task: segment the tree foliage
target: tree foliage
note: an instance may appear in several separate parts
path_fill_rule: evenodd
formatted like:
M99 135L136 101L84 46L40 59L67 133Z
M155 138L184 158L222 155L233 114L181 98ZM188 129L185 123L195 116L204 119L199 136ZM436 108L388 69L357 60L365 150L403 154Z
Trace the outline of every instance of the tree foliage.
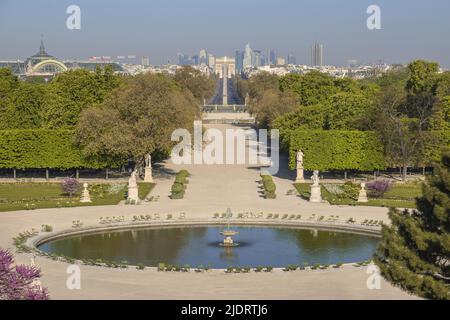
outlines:
M0 168L14 168L18 169L37 168L69 169L76 168L102 168L108 165L114 166L114 163L102 163L85 159L79 147L75 145L74 136L74 131L68 130L26 129L28 130L0 130Z
M202 104L206 100L210 98L214 94L215 88L215 80L204 75L199 71L190 66L185 66L176 71L174 78L175 82L179 84L183 89L190 91L199 104Z
M332 130L328 131L320 130L296 130L290 132L290 165L293 170L296 166L296 153L301 150L304 154L304 168L307 170L319 170L323 171L332 170L358 170L365 171L386 168L386 163L384 159L383 146L376 133L370 132Z
M129 159L133 160L138 164L142 164L146 155L159 150L167 150L172 146L171 135L174 130L179 128L184 129L192 128L194 119L199 115L198 103L190 92L182 89L169 76L146 74L129 79L121 86L113 92L110 98L100 105L89 108L83 112L76 129L76 138L86 156L101 159L110 157L125 160Z
M49 298L48 292L46 288L42 288L37 282L41 276L41 272L40 269L34 266L18 265L14 265L14 259L12 253L6 250L0 248L0 300L48 300Z
M433 175L427 178L427 182L423 186L423 196L416 201L418 210L411 212L407 211L403 212L391 209L389 215L392 222L392 226L384 226L382 231L383 237L375 256L375 260L383 275L390 281L406 290L423 297L433 299L450 299L450 152L447 150L442 157L441 163L436 165Z

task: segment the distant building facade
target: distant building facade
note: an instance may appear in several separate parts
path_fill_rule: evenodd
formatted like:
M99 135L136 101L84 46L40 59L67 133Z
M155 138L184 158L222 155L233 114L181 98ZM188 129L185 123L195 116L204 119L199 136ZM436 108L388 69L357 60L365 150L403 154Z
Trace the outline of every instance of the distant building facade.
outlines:
M311 50L311 65L314 66L323 66L323 45L316 42L312 47Z
M0 67L6 68L10 68L15 75L22 77L33 77L40 76L46 78L50 78L60 73L68 70L81 69L86 69L93 72L98 67L103 67L107 65L111 65L114 71L119 72L123 71L123 69L118 63L100 61L96 62L88 61L61 61L57 58L47 53L42 39L41 41L39 52L24 61L16 60L18 61L0 61Z

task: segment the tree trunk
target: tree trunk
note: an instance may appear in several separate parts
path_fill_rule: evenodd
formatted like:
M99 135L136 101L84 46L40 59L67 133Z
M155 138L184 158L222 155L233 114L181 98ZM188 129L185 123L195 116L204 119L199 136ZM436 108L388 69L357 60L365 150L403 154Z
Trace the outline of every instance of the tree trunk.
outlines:
M405 182L407 180L407 176L408 168L409 167L405 166L402 168L402 180Z
M344 174L344 179L346 182L348 177L347 176L347 171L345 171Z
M80 170L76 169L76 178L78 181L79 177L79 171Z
M16 181L17 177L16 169L13 169L13 177Z
M426 174L426 168L425 167L421 168L423 169L422 174L424 177Z
M48 182L49 178L49 171L50 170L46 169L46 179Z
M109 178L109 169L106 169L106 180L110 179Z

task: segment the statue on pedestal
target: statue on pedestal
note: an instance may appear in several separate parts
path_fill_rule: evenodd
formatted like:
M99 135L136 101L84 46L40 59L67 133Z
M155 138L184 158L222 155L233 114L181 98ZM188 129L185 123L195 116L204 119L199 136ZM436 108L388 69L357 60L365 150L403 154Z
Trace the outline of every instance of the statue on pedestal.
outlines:
M296 165L297 163L296 170L297 170L296 183L303 183L305 182L304 175L304 169L303 165L304 159L304 155L302 151L298 151L296 155Z
M152 170L151 156L152 155L148 154L147 155L145 158L145 169L144 182L151 183L153 183Z
M359 193L358 202L361 203L365 203L369 202L367 195L367 192L365 188L366 187L366 183L362 182L361 185L361 189Z
M136 177L137 175L137 170L134 170L131 175L129 179L128 188L128 196L127 200L130 202L137 203L139 202L138 189Z
M88 184L86 183L84 183L83 186L84 189L83 190L80 202L83 203L89 203L93 202L91 200L90 194L88 188Z
M314 203L318 203L322 202L321 191L320 183L319 178L319 171L317 170L315 170L311 179L313 182L313 184L311 186L311 193L310 202Z

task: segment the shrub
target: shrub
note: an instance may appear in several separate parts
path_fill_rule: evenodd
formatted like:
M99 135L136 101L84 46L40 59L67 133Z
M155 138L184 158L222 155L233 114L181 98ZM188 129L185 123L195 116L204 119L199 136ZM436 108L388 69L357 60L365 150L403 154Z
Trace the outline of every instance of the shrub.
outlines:
M49 300L48 290L35 285L33 283L41 277L41 273L40 269L34 266L16 265L14 267L14 260L13 255L8 251L0 248L0 300Z
M261 175L263 187L265 191L265 195L266 199L275 199L276 197L276 186L271 176L267 175Z
M145 269L145 265L141 263L137 265L137 270L144 270Z
M71 197L78 191L80 186L78 181L76 179L69 177L67 177L62 181L61 186L63 193L67 194Z
M42 225L42 232L51 232L53 231L53 227L50 225Z
M180 199L184 198L186 187L188 180L187 178L190 176L189 172L185 170L181 170L176 176L174 184L172 185L171 192L171 199Z
M370 196L377 198L382 197L391 187L391 182L388 180L375 180L370 182L366 185L369 190Z

